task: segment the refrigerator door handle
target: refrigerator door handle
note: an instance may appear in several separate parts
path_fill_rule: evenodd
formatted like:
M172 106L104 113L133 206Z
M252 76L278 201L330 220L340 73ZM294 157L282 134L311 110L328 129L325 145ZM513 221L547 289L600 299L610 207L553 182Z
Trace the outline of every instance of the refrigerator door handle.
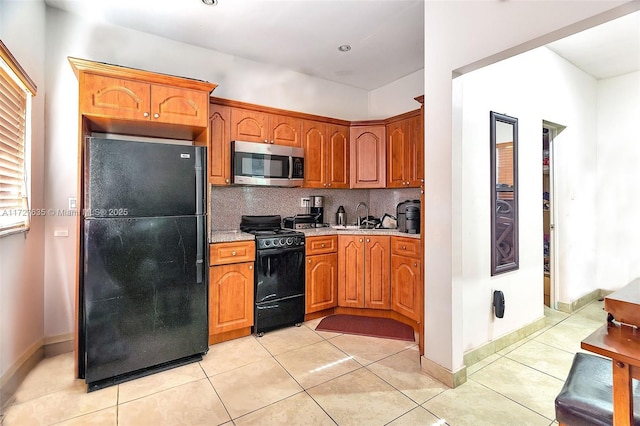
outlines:
M205 220L205 216L200 215L196 217L197 235L197 241L196 264L196 282L200 284L204 282L204 251Z
M204 150L196 146L195 153L195 167L196 189L196 210L195 214L200 215L204 214L204 206L205 202L204 191L204 179L203 156L202 154Z

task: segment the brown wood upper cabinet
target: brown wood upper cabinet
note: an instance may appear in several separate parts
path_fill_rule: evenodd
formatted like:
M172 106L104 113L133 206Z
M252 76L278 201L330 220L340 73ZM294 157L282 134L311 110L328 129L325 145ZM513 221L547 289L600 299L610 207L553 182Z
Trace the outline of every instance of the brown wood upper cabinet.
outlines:
M235 140L275 144L296 147L301 147L301 120L283 115L243 109L233 107L231 113L231 140Z
M391 122L386 125L387 151L387 177L386 186L390 188L395 187L420 187L424 176L423 165L423 151L421 119L420 115L416 115Z
M350 188L385 188L386 182L386 158L385 127L383 123L379 125L361 126L352 126L350 129L350 153L351 157L350 166Z
M226 106L211 104L209 108L209 135L210 137L208 155L209 183L216 185L229 185L231 182L231 160L230 127L231 108Z
M307 120L303 120L302 125L302 144L305 154L305 176L304 187L315 188L349 188L349 127Z
M94 115L133 120L152 121L160 123L176 124L203 127L207 127L208 111L208 93L201 91L148 83L87 73L83 78L84 88L80 102L80 107L84 115Z
M79 113L90 120L92 130L96 131L192 140L200 144L206 144L207 138L209 95L216 85L202 81L123 67L75 58L68 58L79 80Z

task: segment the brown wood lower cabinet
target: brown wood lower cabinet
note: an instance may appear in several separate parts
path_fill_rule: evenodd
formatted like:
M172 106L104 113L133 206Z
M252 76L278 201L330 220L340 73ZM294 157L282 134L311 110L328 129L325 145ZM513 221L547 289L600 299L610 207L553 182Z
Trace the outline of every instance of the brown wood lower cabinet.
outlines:
M391 309L390 264L390 236L358 235L338 235L338 306L345 307L377 309Z
M255 246L253 241L243 241L239 242L212 244L210 248L209 291L209 344L215 343L250 334L254 319L254 270Z
M391 257L391 278L392 300L392 309L397 312L417 322L420 322L422 304L421 299L422 278L421 275L421 259L420 240L398 237L393 238Z
M306 237L306 305L305 314L311 313L333 308L337 306L338 257L337 252L337 236L332 236Z

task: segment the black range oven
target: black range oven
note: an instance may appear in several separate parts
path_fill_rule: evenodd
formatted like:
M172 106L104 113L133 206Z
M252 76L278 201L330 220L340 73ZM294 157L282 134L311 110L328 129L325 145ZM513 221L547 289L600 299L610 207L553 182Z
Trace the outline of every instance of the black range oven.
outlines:
M256 235L256 250L254 296L255 303L254 322L254 332L260 336L266 331L290 325L300 325L304 321L305 301L305 238L304 233L288 229L281 228L281 217L277 215L271 216L242 216L240 230Z

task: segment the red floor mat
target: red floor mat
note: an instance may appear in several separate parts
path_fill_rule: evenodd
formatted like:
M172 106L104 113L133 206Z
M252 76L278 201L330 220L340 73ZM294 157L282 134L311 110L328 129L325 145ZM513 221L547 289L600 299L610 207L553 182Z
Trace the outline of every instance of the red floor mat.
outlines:
M414 331L410 326L389 318L381 318L339 314L326 317L320 322L316 328L317 331L325 331L385 338L409 341L414 341Z

